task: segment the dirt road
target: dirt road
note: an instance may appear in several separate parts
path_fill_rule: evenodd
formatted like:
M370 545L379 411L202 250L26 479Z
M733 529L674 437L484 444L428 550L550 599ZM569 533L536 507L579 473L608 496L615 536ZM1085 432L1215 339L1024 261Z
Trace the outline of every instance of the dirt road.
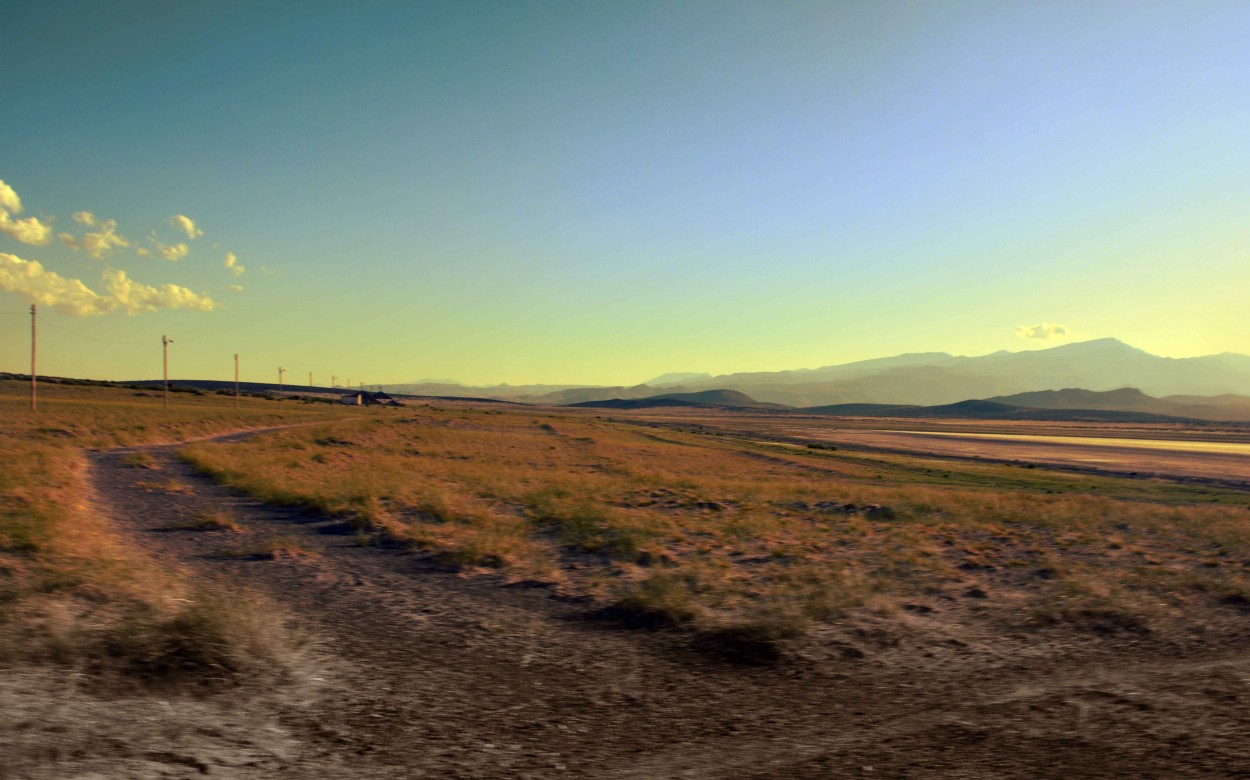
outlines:
M272 594L319 643L305 681L279 691L226 693L207 700L149 697L109 703L84 700L67 687L55 713L16 697L1 727L25 729L27 751L0 771L0 778L138 778L210 776L236 778L828 778L1249 777L1250 659L1244 631L1166 637L1006 632L976 625L962 603L926 612L861 616L823 631L798 660L771 667L739 666L700 654L680 632L631 630L594 618L589 605L557 600L542 588L504 587L494 577L461 577L416 554L361 547L334 520L261 505L196 475L166 447L154 447L159 471L129 467L120 451L95 456L92 473L101 505L124 531L169 560L190 566L199 576L228 579ZM298 560L240 560L219 554L230 545L275 535L294 536L318 555ZM246 534L165 530L205 509L229 507L248 529ZM190 486L184 494L152 489L154 476Z

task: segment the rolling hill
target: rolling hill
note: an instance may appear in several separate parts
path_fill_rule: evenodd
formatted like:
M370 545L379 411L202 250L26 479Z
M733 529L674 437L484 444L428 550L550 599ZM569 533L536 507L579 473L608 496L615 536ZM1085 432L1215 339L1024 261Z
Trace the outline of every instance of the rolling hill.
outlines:
M1218 396L1176 396L1156 398L1134 388L1123 388L1102 392L1073 388L1060 390L1037 391L992 398L986 400L1017 406L1057 410L1113 410L1149 413L1178 417L1214 420L1250 420L1250 397L1232 395Z
M791 410L788 406L759 402L744 393L732 390L717 389L690 393L671 393L641 398L620 398L596 400L565 404L569 406L586 407L628 409L655 408L681 406L688 407Z

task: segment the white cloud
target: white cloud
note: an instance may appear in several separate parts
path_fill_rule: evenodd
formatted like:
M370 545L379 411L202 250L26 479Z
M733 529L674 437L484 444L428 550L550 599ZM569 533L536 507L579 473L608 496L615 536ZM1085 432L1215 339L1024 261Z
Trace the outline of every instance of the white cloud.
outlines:
M148 313L163 309L186 309L210 312L216 306L210 297L173 284L154 287L131 280L123 270L106 268L103 275L107 295L101 295L90 289L80 280L66 278L44 268L38 261L26 260L11 254L0 253L0 290L16 293L37 304L51 306L63 313L82 316L101 315L119 309L131 314Z
M51 241L52 233L51 225L41 221L35 217L28 217L24 219L14 219L13 215L19 214L24 210L21 201L14 189L0 179L0 231L23 243L34 245L46 245Z
M63 313L82 316L105 314L113 308L113 302L89 289L80 280L64 278L54 272L46 270L39 261L25 260L12 254L0 253L0 290L16 293L37 304L54 307Z
M129 314L150 313L162 308L175 309L188 309L202 311L213 311L215 304L209 296L195 293L187 288L171 284L165 284L158 288L133 281L121 269L106 269L104 273L105 287L118 307L123 309Z
M236 255L232 252L227 251L224 262L224 267L230 271L234 276L240 276L245 273L246 267L238 263Z
M167 246L157 243L156 248L160 254L165 260L172 261L178 261L187 255L189 251L189 246L185 243L181 243L170 246Z
M93 259L102 260L118 250L130 246L130 241L116 232L117 222L111 219L99 220L90 212L78 212L72 216L77 221L85 225L95 226L96 230L86 233L79 239L68 233L62 233L58 236L64 244L72 249L86 251Z
M1062 325L1047 323L1041 323L1036 325L1018 326L1015 332L1018 337L1030 340L1046 340L1070 338L1072 334L1071 328Z
M141 248L136 250L136 254L143 257L151 257L153 252L167 261L175 262L186 256L189 252L189 247L185 242L172 245L167 245L160 241L156 233L152 231L149 235L148 240L152 247L152 251Z
M244 286L240 284L233 284L226 287L233 292L241 292L244 290Z
M186 234L189 240L193 240L204 235L203 230L199 228L193 219L182 214L178 214L168 218L167 222L174 227L180 230Z

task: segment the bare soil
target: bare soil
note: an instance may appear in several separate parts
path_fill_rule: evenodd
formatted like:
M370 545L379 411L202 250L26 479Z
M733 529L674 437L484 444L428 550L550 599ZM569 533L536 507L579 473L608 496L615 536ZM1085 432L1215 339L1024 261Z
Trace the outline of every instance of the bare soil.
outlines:
M316 641L316 653L296 681L267 691L245 686L207 696L166 692L103 696L75 677L39 670L6 676L0 686L0 778L139 778L211 776L237 778L827 778L1250 777L1250 613L1175 633L1126 631L1065 625L1026 631L969 619L977 599L886 615L865 613L819 631L789 659L773 665L743 665L706 651L677 629L634 629L603 619L590 604L558 598L543 587L506 586L495 576L450 571L417 553L363 546L334 519L262 505L202 478L174 457L174 447L149 447L162 476L189 484L189 492L169 493L151 487L153 471L127 466L124 449L94 456L92 473L101 509L148 549L205 577L242 584L271 594ZM313 555L259 560L226 555L270 537L294 538ZM174 530L205 511L225 509L238 519L246 532Z

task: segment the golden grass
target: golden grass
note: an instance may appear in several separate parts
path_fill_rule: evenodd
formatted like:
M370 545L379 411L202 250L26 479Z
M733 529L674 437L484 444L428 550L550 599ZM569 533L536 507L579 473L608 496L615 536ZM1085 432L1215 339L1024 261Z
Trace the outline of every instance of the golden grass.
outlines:
M139 396L125 388L41 384L40 407L35 413L27 409L26 383L0 380L0 437L5 449L0 464L0 636L0 657L60 660L122 658L158 660L153 643L163 636L246 653L231 621L248 622L247 612L264 612L251 597L222 597L215 589L199 587L125 543L107 519L93 510L84 449L170 441L227 431L330 418L342 413L333 408L247 400L237 412L229 398L174 394L169 411L162 411L159 398ZM127 459L134 468L150 468L156 463L140 452ZM153 490L178 491L186 486L159 478L151 484ZM270 610L275 635L281 632L280 619Z
M773 447L695 432L661 431L572 413L432 408L386 420L350 421L285 432L236 444L195 444L182 455L205 471L266 501L307 506L471 567L496 568L512 579L544 579L642 617L651 616L705 630L777 637L792 636L866 602L954 596L974 605L1010 605L1015 620L1032 625L1085 622L1100 614L1119 612L1125 627L1250 595L1250 513L1245 506L1203 504L1198 493L1142 487L1142 501L1127 488L1114 499L1096 494L1109 480L1035 471L817 449Z
M152 470L160 468L158 464L151 454L146 452L134 452L126 455L123 459L126 464L134 468L148 469Z

